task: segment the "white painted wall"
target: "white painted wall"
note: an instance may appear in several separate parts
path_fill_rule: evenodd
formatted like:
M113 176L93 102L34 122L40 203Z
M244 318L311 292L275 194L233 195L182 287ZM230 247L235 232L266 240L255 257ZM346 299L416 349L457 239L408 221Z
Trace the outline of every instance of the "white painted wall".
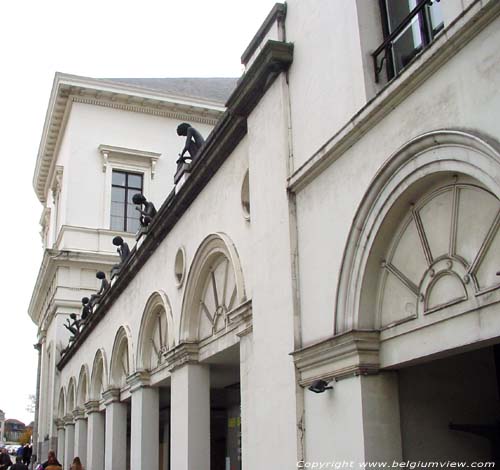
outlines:
M309 344L331 335L334 328L334 309L338 279L345 245L353 218L371 182L380 168L398 148L416 136L432 130L450 128L470 129L494 137L500 135L500 122L497 118L500 97L497 92L500 82L498 71L499 58L496 44L500 39L499 21L497 19L465 48L458 53L418 89L368 132L307 187L297 194L297 210L300 263L302 337L304 344Z

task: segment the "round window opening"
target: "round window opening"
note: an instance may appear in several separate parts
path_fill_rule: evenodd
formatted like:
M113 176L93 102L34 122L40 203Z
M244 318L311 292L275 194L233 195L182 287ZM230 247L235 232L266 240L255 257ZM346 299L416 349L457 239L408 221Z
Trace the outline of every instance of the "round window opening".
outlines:
M175 279L179 288L182 284L184 279L185 269L185 253L182 247L178 249L175 259L174 268Z
M250 220L250 205L249 182L249 173L247 169L242 183L241 194L241 203L244 216L246 220Z

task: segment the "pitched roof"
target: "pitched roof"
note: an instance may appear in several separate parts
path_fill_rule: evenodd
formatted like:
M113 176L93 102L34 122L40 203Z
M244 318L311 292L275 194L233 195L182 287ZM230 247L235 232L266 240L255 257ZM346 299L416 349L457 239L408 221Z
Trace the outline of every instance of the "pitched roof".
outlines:
M201 98L222 103L223 104L227 99L235 88L237 83L238 78L222 78L218 77L206 78L196 78L189 77L185 78L113 78L101 79L106 81L132 85L148 89L155 90L174 95L188 97Z

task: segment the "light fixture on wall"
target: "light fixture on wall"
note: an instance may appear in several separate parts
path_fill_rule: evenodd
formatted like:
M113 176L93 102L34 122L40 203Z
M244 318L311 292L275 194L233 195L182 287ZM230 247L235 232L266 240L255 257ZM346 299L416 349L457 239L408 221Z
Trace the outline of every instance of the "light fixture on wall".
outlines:
M333 388L333 386L328 386L329 382L325 382L327 381L320 379L315 381L307 388L311 391L317 393L322 393L326 390L334 389Z

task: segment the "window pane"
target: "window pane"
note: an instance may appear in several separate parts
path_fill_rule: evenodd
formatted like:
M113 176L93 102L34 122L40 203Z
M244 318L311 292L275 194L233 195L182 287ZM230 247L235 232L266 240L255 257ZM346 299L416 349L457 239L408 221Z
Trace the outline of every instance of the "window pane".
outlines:
M444 22L442 11L441 4L435 1L434 1L429 8L430 13L431 27L434 34L443 26Z
M111 204L111 216L124 217L124 209L125 211L124 205L123 203L113 202Z
M128 232L132 232L134 233L138 231L140 225L139 223L139 219L131 218L127 218L127 230Z
M111 198L112 202L119 202L124 203L125 201L125 190L126 189L122 188L113 187L112 190L112 196Z
M128 177L128 185L129 187L141 190L142 188L142 175L133 174L129 174Z
M399 71L407 65L422 49L423 42L420 27L420 17L418 14L412 21L394 41L393 51L394 57L394 64L396 71Z
M112 175L112 184L115 185L125 186L126 177L126 173L113 170Z
M133 204L127 204L127 217L135 218L139 218L140 215L137 209L136 211L136 208L139 207Z
M125 221L124 217L121 217L111 216L111 230L116 230L123 231L124 229L124 221Z
M393 32L399 25L403 20L416 6L416 0L386 0L386 6L388 18L389 32Z

